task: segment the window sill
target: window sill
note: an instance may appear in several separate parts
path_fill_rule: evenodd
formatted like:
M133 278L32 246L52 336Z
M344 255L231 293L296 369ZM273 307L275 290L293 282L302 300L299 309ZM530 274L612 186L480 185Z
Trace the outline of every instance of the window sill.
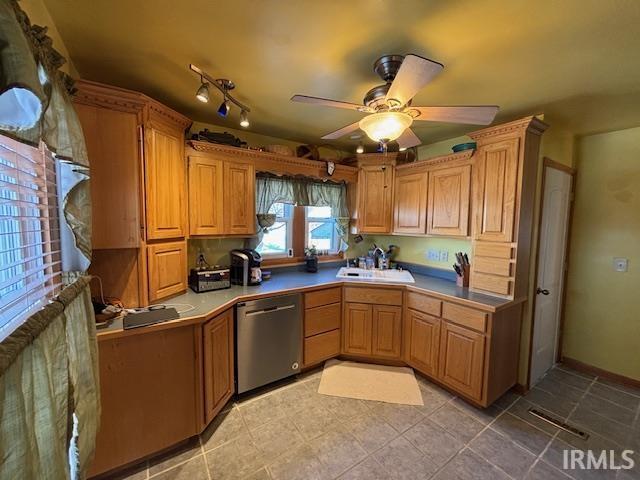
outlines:
M301 265L305 263L305 257L263 257L262 267L279 266L284 266ZM339 253L322 256L319 256L318 259L319 263L324 263L337 261L345 258L343 252L339 252Z

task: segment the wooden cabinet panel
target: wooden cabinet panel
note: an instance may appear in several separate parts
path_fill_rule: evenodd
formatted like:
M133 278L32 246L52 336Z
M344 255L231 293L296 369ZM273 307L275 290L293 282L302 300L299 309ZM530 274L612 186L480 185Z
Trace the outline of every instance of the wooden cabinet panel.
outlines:
M471 164L453 167L443 168L429 172L428 199L428 210L427 233L432 235L465 236L469 234L468 230L470 198Z
M214 159L202 157L190 157L188 168L189 214L190 223L189 230L191 235L218 235L224 233L223 216L224 209L223 204L223 161Z
M390 358L401 358L402 336L402 311L401 307L378 305L372 306L372 355Z
M501 242L510 242L514 240L514 229L518 172L519 137L481 146L476 153L476 167L475 206L477 210L474 238L478 240Z
M185 223L186 216L185 193L186 184L185 171L185 161L183 153L183 138L180 132L159 129L149 126L145 131L146 144L145 161L146 195L146 208L147 240L185 237L186 232Z
M503 259L477 256L474 259L474 270L477 272L498 275L507 277L511 275L513 263L508 259Z
M507 296L513 294L512 286L513 282L510 278L485 274L474 271L472 271L470 281L470 286L475 289L481 290Z
M319 306L326 305L333 303L341 302L342 298L342 287L334 287L305 293L304 298L304 302L305 308L311 308Z
M343 319L343 353L370 355L372 351L372 306L358 303L345 303Z
M229 309L224 313L207 322L203 327L204 353L204 371L205 419L208 424L224 406L234 392L234 363L233 310Z
M158 299L186 290L186 282L187 278L186 265L186 243L183 241L149 245L147 248L148 256L149 296L149 301L152 302Z
M350 302L402 306L402 290L387 289L371 287L345 287L345 302Z
M256 222L255 213L255 170L253 165L231 162L224 162L224 205L225 233L232 234L254 234Z
M187 326L114 339L99 341L99 361L101 396L101 422L96 443L96 453L88 476L93 476L139 459L167 448L196 434L199 415L196 410L197 376L194 327Z
M438 317L441 317L442 301L428 296L426 295L413 292L407 292L407 307L412 309Z
M95 181L91 181L92 223L92 249L110 249L137 248L140 242L140 165L138 115L134 112L117 111L100 107L76 103L75 108L83 129L88 155L91 165L91 176Z
M340 352L340 329L337 329L310 337L304 339L304 362L305 366L316 364L320 362L337 356Z
M476 400L481 401L482 393L484 359L485 347L485 335L444 321L441 326L440 356L439 363L439 379L456 390Z
M425 234L427 211L427 173L413 173L415 174L401 175L396 176L394 192L394 217L393 232L398 233Z
M487 313L470 308L455 304L443 302L442 317L453 322L466 327L483 332L486 330L487 320Z
M438 371L440 333L441 319L409 309L405 311L406 318L405 321L405 359L407 363L425 374L437 377Z
M391 230L392 196L394 169L392 166L372 166L362 166L359 172L358 183L359 209L358 207L358 230L362 233L389 233Z
M336 304L325 305L305 310L304 331L305 338L306 337L314 335L336 329L340 328L341 324L341 313L342 307L340 303L334 303Z

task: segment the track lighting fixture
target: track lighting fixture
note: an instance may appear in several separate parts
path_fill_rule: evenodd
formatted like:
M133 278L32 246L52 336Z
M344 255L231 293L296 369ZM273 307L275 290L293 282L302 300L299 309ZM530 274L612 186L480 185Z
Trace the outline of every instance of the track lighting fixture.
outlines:
M243 109L241 112L240 117L240 126L246 128L250 125L248 118L248 114L246 110Z
M364 153L364 147L363 142L360 142L357 147L356 149L356 153L360 154Z
M208 83L203 81L201 85L198 89L196 93L196 98L200 101L204 103L208 103L209 99L209 85Z
M223 101L220 105L217 110L218 115L224 118L227 117L232 103L236 105L241 110L240 119L240 126L245 128L249 126L248 115L250 111L249 107L236 100L229 92L235 88L234 82L228 79L222 78L215 79L192 63L189 68L200 77L201 84L196 93L196 98L203 103L207 103L210 97L209 87L212 86L218 89L223 95Z

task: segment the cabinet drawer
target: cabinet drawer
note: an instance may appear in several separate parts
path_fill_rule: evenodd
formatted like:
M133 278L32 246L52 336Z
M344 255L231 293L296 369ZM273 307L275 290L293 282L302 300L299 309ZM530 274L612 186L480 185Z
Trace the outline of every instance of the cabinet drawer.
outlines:
M438 317L442 316L441 315L442 301L425 295L409 292L407 295L407 306L412 309Z
M486 329L487 314L473 309L445 302L443 305L442 317L454 323L479 331L484 332Z
M509 259L505 259L481 257L476 256L474 259L474 264L473 269L477 272L492 274L508 277L511 276L512 268L512 264Z
M473 289L477 289L502 295L512 295L512 281L508 278L494 275L479 273L474 271L471 276L470 285Z
M385 305L393 305L402 306L402 290L396 290L372 288L367 288L347 287L345 290L345 301L348 302Z
M340 329L335 330L309 337L304 339L304 362L305 366L311 365L338 355L340 350Z
M474 261L477 256L497 258L511 259L513 255L513 247L508 243L498 243L480 242L476 242L474 252Z
M321 333L340 328L341 322L341 303L333 303L335 304L326 305L305 310L305 337L312 336Z
M304 302L305 300L305 308L311 308L329 304L334 303L340 302L342 297L341 292L341 287L332 288L321 290L305 293Z

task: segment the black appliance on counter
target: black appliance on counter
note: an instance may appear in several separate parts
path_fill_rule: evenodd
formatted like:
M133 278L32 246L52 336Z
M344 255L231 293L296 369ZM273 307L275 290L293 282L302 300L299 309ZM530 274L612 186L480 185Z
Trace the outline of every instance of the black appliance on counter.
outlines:
M213 269L209 268L203 269L191 269L189 277L189 286L194 292L199 293L228 288L231 286L230 277L230 269L222 267L214 267Z
M244 285L242 286L259 285L262 281L262 273L260 267L262 259L261 255L256 251L252 249L236 249L230 251L230 263L231 283L235 285Z

